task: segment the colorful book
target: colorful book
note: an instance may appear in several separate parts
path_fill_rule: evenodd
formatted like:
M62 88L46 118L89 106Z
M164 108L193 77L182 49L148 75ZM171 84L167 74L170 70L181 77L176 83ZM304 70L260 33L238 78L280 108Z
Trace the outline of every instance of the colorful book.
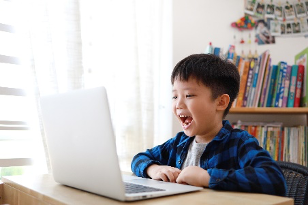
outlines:
M295 107L299 107L300 105L301 96L302 90L301 92L302 88L303 81L304 75L304 66L302 65L298 65L298 69L296 85L295 93L294 106Z
M288 97L287 107L294 107L294 103L296 87L297 77L298 69L298 65L293 65L292 68L290 80L290 85Z
M255 66L257 65L255 65L255 61L253 58L249 60L250 64L249 63L249 68L247 80L244 94L243 98L243 102L242 107L246 107L247 103L247 98L248 100L250 90L252 85L253 78Z
M274 90L272 103L272 107L278 107L280 94L280 88L282 83L283 73L283 69L284 69L282 65L283 65L283 62L279 62L278 65L277 75L276 78L277 78L275 84Z
M307 107L308 107L308 47L295 56L295 64L298 65L303 65L305 67L304 74L303 84L302 95L302 105L300 106Z
M284 83L284 91L283 95L282 106L280 107L285 107L287 106L287 102L289 93L290 82L292 67L293 66L289 65L287 67L286 75Z
M281 62L282 73L282 77L280 86L279 91L279 95L277 94L278 103L278 107L282 107L283 96L284 94L285 84L284 84L286 76L287 68L287 63L283 62Z
M268 63L266 67L262 89L262 91L259 103L259 105L257 106L261 107L265 107L266 105L267 98L268 94L268 88L270 87L268 87L270 79L271 71L272 71L271 66L271 60L272 59L268 58Z
M252 79L251 86L249 93L247 97L247 104L244 106L248 107L252 107L252 105L253 99L255 95L256 89L259 73L260 65L260 61L261 57L257 57L259 58L254 58L254 64L253 75ZM244 100L245 102L245 97Z
M275 90L274 92L274 90L276 82L277 76L277 71L279 71L278 69L278 65L273 65L272 68L272 73L270 78L269 87L268 95L266 105L266 107L270 107L272 106L272 102Z
M256 87L256 91L255 98L253 100L252 107L258 107L258 105L260 98L263 84L265 77L265 71L266 71L269 59L269 52L267 49L262 55L262 59L259 71L259 75Z
M241 77L240 83L240 87L237 99L236 106L237 107L242 107L244 94L245 93L245 89L248 75L249 67L250 62L246 60L245 59L244 64L243 73Z
M239 61L237 65L238 71L241 79L242 79L243 73L245 62L244 58L242 58L243 57L237 56L240 57L239 59ZM232 107L236 107L238 98L236 98L233 102Z

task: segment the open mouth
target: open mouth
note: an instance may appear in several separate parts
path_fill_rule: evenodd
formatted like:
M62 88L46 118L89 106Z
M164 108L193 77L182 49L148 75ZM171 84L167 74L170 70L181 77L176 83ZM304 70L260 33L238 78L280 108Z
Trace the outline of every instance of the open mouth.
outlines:
M182 127L185 129L186 129L190 126L193 121L193 118L191 116L183 115L179 115L179 117L182 123Z

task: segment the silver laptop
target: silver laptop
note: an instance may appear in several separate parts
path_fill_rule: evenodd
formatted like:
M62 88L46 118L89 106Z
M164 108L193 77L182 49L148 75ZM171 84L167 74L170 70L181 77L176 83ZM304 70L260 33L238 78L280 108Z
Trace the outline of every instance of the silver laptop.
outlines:
M116 149L115 138L111 120L106 90L103 86L98 88L77 90L66 93L41 97L41 107L44 127L47 137L47 142L51 163L53 176L56 182L93 193L122 201L131 201L175 194L195 191L203 189L202 187L197 187L172 183L137 177L133 175L122 175L119 164ZM128 187L140 190L134 192L128 191Z

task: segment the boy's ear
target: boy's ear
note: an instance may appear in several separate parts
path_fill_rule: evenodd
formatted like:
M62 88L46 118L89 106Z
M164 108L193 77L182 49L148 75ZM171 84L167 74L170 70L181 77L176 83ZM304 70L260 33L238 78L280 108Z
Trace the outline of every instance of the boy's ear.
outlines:
M228 107L230 100L230 98L228 94L224 94L220 96L217 98L217 109L220 110L224 110Z

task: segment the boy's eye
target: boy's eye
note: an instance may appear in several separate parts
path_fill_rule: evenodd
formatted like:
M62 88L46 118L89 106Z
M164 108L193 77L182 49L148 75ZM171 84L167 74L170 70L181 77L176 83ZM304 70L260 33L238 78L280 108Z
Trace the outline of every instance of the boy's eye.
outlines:
M177 99L177 96L173 96L172 99Z
M189 98L195 96L193 95L186 95L186 98Z

